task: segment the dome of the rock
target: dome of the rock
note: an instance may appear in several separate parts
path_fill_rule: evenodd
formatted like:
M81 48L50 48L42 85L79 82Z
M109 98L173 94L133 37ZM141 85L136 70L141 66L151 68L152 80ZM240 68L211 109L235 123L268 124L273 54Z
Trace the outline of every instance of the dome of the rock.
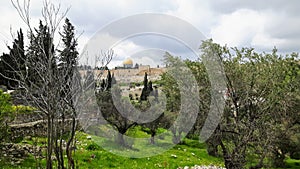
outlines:
M133 63L132 59L128 58L127 59L123 61L123 64L125 68L132 68L133 67Z

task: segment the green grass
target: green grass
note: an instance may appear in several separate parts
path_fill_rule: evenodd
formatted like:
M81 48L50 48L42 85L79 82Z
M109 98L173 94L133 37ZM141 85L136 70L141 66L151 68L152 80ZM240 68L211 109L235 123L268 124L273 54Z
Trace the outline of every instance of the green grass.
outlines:
M74 157L76 161L76 165L80 168L99 168L103 169L108 168L128 168L132 169L147 168L176 168L182 166L206 165L213 164L221 166L223 165L222 159L209 156L206 152L205 145L200 143L196 140L185 139L184 144L176 146L160 154L152 156L147 156L162 151L161 146L172 146L167 142L171 140L171 135L167 133L156 140L157 144L153 146L149 142L149 136L146 132L142 131L139 126L128 131L127 135L139 138L145 138L140 141L131 142L133 148L122 148L111 140L104 139L103 137L93 136L91 140L87 139L88 134L79 131L76 136L78 140L77 149ZM18 166L12 166L4 162L0 162L0 166L5 169L14 168L35 168L36 164L33 157L31 156ZM134 156L146 156L145 158L137 158L123 157L126 156L132 156L132 154L138 154ZM43 138L38 138L38 145L46 140ZM24 140L28 144L33 144L33 141ZM96 145L105 145L105 149ZM160 133L165 131L163 129L159 129ZM45 165L45 159L40 162ZM107 130L105 127L100 130ZM122 154L123 156L115 155L117 154ZM131 140L127 140L129 143Z
M139 154L139 152L144 155L148 153L150 154L154 152L158 148L146 148L146 146L149 146L149 142L141 141L134 144L134 149L119 148L119 146L114 143L107 140L94 136L90 142L97 142L112 150L105 150L101 149L96 151L88 151L82 147L77 151L76 159L80 168L131 168L135 169L144 168L176 168L184 166L194 166L195 164L202 165L206 165L213 164L223 166L222 159L209 156L206 151L204 144L200 144L198 141L185 139L185 144L177 145L161 154L153 156L142 158L132 158L119 156L114 154L114 153L126 155L130 156L132 152ZM138 136L139 137L143 135L140 130ZM87 142L82 145L88 144Z
M299 168L300 168L300 160L291 159L287 159L286 162L286 167L289 168L296 168L294 169Z
M165 134L156 139L156 145L152 146L149 142L149 136L146 132L141 130L141 127L135 127L127 132L128 136L139 138L145 138L138 141L127 140L132 146L132 148L122 148L113 141L104 138L100 136L92 136L92 139L87 139L88 134L81 132L77 132L76 137L78 140L76 152L74 156L77 168L99 168L104 169L108 168L131 169L142 169L146 168L155 169L163 168L170 169L174 169L185 166L204 165L209 165L211 164L219 166L224 166L223 159L210 156L207 153L205 143L200 143L196 140L184 139L183 144L177 145L168 150L153 156L149 155L162 151L161 146L170 146L171 137L171 133L164 133L165 129L159 129L160 132ZM0 161L0 168L6 169L21 168L36 168L36 163L33 157L29 156L19 165L13 166L3 160ZM287 167L295 169L300 167L300 160L286 159ZM45 138L39 138L37 144L39 145L43 142L45 142ZM103 127L102 126L101 131L109 131L109 128ZM129 156L147 156L143 158L134 158ZM25 140L26 144L33 144L33 141ZM45 159L40 161L42 166L45 166ZM124 156L115 155L117 154L120 154ZM54 160L54 166L56 165ZM25 144L21 142L20 144Z
M284 168L276 168L277 169L299 169L300 167L300 160L298 160L287 158L285 161L286 167ZM271 169L275 169L275 168L271 168Z

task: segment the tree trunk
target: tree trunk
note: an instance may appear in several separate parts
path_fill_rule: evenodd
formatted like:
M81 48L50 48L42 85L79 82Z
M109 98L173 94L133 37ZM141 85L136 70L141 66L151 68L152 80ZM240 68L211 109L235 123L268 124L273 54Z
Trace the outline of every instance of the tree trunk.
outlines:
M74 169L75 167L74 159L72 157L72 143L75 135L76 127L76 120L74 116L72 118L71 134L71 135L67 143L66 148L66 153L67 155L69 168Z
M211 144L207 143L207 151L210 156L218 157L219 156L218 149L218 145Z
M238 155L230 153L229 153L227 149L221 140L220 139L220 143L223 153L223 155L225 167L227 169L242 169L246 168L244 167L245 155L240 155L240 154Z
M217 157L219 156L218 145L219 147L220 143L219 125L216 130L215 130L213 135L207 140L206 139L207 149L208 154L212 156Z
M233 159L234 160L230 159L226 159L224 162L225 164L225 168L228 169L244 169L244 167L240 162Z
M63 148L63 144L62 139L63 141L62 137L64 133L64 129L65 119L63 114L62 117L62 121L60 125L58 125L58 130L61 131L57 133L60 133L60 138L59 142L60 140L59 151L61 165L61 168L64 169L65 169L64 163Z
M181 132L177 133L179 134L173 133L173 139L172 140L174 144L180 144L181 142Z
M51 169L53 168L52 163L52 158L51 160L52 152L52 135L53 131L52 131L53 129L52 128L53 122L52 124L52 119L51 115L47 115L47 151L46 166L47 169Z
M117 139L117 143L122 146L125 147L126 147L126 143L124 137L122 133L118 133Z
M57 159L57 168L60 169L65 169L64 163L63 148L62 136L64 132L64 115L62 118L62 122L59 122L59 119L56 120L55 127L55 133L54 131L55 137L54 136L55 145L55 149L54 147L56 157Z
M61 169L61 161L59 153L59 150L60 152L59 148L57 140L56 139L55 144L54 152L57 159L57 168L60 169Z
M153 144L154 146L155 142L154 136L151 136L150 140L150 144Z
M150 144L153 144L154 146L155 142L155 138L154 138L156 134L156 131L155 130L151 130L151 133Z

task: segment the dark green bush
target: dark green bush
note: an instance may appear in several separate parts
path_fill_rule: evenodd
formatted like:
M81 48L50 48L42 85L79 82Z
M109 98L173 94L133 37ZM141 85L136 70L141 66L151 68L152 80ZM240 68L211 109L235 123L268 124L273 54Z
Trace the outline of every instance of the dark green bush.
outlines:
M92 151L101 149L99 148L101 147L97 144L93 142L91 143L86 146L86 150L91 150Z

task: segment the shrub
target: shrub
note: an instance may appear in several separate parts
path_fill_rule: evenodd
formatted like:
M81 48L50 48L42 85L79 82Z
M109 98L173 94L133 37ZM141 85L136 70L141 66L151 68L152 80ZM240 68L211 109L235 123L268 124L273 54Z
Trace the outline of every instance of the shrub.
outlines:
M16 112L18 114L30 114L34 112L34 110L37 110L35 108L28 106L21 105L17 105L12 107L15 113Z
M7 87L3 85L0 85L0 90L3 90L1 91L6 92L7 91Z
M2 89L1 91L0 89L0 143L4 141L8 138L9 134L9 129L8 123L12 121L14 116L13 115L13 107L11 101L10 95L8 94L3 93Z
M91 150L92 151L101 149L99 148L101 147L97 144L93 142L91 143L86 146L86 150Z

